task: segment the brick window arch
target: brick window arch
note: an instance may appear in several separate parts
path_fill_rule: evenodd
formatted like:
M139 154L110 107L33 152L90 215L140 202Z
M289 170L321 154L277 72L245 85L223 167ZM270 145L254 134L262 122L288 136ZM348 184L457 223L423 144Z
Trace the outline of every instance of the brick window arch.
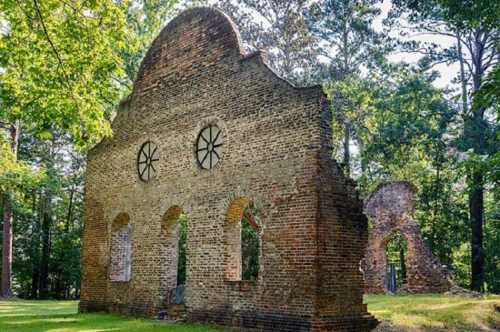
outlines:
M109 277L111 281L124 282L130 281L132 264L132 229L130 223L130 219L128 213L120 213L114 220L112 224L110 259L110 268Z
M226 213L224 225L225 268L225 278L230 281L253 280L257 278L259 267L260 249L261 245L260 232L261 228L255 214L255 209L253 203L247 198L241 197L233 200L230 205Z

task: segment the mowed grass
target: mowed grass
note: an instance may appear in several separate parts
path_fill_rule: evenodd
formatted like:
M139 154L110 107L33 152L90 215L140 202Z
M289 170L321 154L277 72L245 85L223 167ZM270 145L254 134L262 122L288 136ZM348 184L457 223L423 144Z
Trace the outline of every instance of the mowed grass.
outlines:
M177 324L145 319L138 319L130 318L118 315L98 313L94 314L81 314L77 313L78 301L35 301L13 300L11 301L0 301L0 332L73 332L77 331L86 332L214 332L229 331L221 328L199 324Z
M380 331L417 332L433 332L450 331L457 332L500 331L500 313L494 310L494 305L500 306L500 296L490 296L483 299L473 299L454 296L432 295L400 295L396 296L382 295L370 295L365 298L369 311L380 320L391 322L382 324ZM111 314L77 314L78 301L34 301L12 300L10 301L0 301L0 332L72 332L76 331L87 332L210 332L230 331L229 329L199 324L176 324L146 319L137 319Z
M421 295L400 295L396 296L386 295L370 295L365 297L365 301L368 305L369 311L381 321L389 321L391 324L382 324L380 331L442 332L440 331L466 332L491 331L500 331L500 312L496 311L495 306L500 306L500 296L490 296L480 299L476 299L457 296L446 296L438 294L425 294Z

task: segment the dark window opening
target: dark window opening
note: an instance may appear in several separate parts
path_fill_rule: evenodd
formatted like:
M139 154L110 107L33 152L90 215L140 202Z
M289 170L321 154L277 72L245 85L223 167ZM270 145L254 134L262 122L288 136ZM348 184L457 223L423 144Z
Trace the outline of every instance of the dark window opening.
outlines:
M259 229L258 223L255 217L255 209L251 206L246 209L241 222L241 243L242 265L242 280L257 280L258 276L259 268L260 240Z

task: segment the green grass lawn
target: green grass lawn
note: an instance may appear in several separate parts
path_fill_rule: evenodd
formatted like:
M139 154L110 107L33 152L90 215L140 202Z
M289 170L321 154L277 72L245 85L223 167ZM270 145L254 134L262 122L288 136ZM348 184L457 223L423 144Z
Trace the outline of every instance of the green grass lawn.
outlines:
M379 319L391 323L385 323L377 330L384 331L430 331L434 332L447 331L463 332L468 331L500 331L500 313L494 311L494 304L500 305L500 297L497 296L479 300L460 297L454 297L438 295L412 295L404 296L372 295L364 299L368 303L369 311ZM105 314L77 314L77 301L34 301L15 300L11 301L0 301L0 332L7 332L120 332L207 332L224 331L224 329L206 325L192 324L175 324L144 319L132 319L117 315Z
M225 329L199 324L176 324L145 319L134 319L112 314L77 314L78 301L33 301L15 300L13 301L0 301L0 332L73 332L77 331L86 332L186 332L220 332Z
M495 311L494 305L500 306L500 296L490 296L483 299L475 299L456 296L447 296L435 294L427 294L423 295L400 295L396 296L384 295L372 295L364 297L368 307L369 311L381 321L389 321L391 324L383 323L378 330L383 331L416 331L435 332L448 331L459 332L500 331L500 313Z

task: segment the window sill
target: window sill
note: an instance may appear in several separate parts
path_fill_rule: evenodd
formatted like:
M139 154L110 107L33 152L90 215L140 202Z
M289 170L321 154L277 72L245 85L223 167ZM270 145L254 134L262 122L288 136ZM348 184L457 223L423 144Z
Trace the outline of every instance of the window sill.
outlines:
M252 290L256 287L257 283L257 281L253 280L238 280L224 279L225 283L233 290L239 291L242 292L247 292Z
M130 282L130 280L117 280L109 279L109 282L116 284L125 284Z

